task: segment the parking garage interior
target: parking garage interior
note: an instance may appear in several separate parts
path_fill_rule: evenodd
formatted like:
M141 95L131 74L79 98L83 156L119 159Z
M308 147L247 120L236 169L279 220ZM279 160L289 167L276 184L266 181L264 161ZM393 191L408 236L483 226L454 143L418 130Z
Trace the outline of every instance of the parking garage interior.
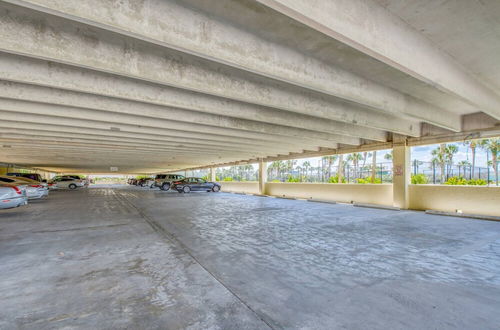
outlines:
M0 329L19 329L497 329L500 322L500 196L499 182L500 130L500 3L494 1L358 0L353 1L195 0L0 0L0 188L17 190L0 201L22 200L16 207L0 209ZM33 198L16 187L47 189L48 196ZM429 158L421 162L415 158L423 147L429 148ZM37 185L19 178L37 173Z

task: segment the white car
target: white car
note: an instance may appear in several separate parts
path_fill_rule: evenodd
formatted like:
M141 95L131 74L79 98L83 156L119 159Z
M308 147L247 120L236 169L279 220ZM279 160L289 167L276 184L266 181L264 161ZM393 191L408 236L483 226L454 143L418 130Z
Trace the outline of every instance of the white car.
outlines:
M28 204L25 187L23 185L19 186L15 184L7 184L9 183L4 184L0 183L0 209L5 209L17 207Z
M80 179L76 179L72 177L56 177L50 181L49 184L49 188L52 189L56 189L54 188L61 189L69 189L73 190L80 187L84 187L86 186L86 182L84 180Z

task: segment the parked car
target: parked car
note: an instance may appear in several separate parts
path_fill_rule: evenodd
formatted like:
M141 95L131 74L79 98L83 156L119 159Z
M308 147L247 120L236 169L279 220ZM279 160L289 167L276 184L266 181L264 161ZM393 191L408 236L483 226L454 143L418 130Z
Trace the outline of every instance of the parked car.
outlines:
M85 181L81 179L77 179L73 177L67 176L56 176L50 181L49 182L49 187L52 189L62 189L66 188L71 189L75 189L79 187L85 187L86 185Z
M183 175L173 174L157 174L155 178L155 186L160 188L162 190L167 191L170 189L173 182L181 180L185 178Z
M40 182L45 182L48 180L43 179L41 175L37 173L28 173L10 172L12 173L7 173L6 176L9 176L22 177L26 178Z
M220 191L221 185L216 182L209 182L201 178L189 177L190 178L185 178L179 181L173 182L172 189L176 189L180 193L188 193L192 191L209 191L216 192Z
M6 177L8 178L17 180L23 182L27 185L26 188L26 194L29 200L30 199L39 199L48 196L49 192L48 184L46 183L34 180L24 177L18 177L15 176L11 177Z
M87 186L90 184L90 180L82 176L76 175L60 175L53 177L49 182L49 183L52 182L61 181L61 179L69 179L81 181L83 184L83 186ZM80 187L80 185L77 185L77 187Z
M0 209L4 209L13 208L28 204L28 200L26 195L26 191L22 187L15 184L4 183L0 183Z
M143 187L149 187L150 185L151 178L139 178L141 179L136 179L135 184L135 185Z

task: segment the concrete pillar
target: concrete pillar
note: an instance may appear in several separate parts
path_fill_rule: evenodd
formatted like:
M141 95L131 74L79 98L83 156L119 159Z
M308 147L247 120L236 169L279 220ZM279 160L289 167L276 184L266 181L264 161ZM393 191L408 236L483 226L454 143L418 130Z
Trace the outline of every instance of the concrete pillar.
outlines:
M212 167L210 169L210 180L211 182L215 182L216 180L216 168Z
M410 147L407 147L406 140L394 142L393 147L393 205L402 209L409 209L409 185L411 181L411 162Z
M266 190L267 172L267 162L263 161L263 159L260 159L259 162L258 180L259 184L259 193L262 194L266 194Z
M371 183L375 183L376 175L376 165L377 155L377 151L373 151L372 154L372 164L371 179Z

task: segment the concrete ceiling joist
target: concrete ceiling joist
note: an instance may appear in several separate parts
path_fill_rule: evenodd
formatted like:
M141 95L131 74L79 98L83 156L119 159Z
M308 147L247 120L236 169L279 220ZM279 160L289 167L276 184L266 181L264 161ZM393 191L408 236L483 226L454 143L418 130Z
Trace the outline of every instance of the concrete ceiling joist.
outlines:
M55 106L39 103L35 103L23 101L2 99L0 102L0 111L6 114L6 120L19 120L22 113L26 116L40 115L52 118L52 122L55 124L71 123L73 119L79 120L90 121L86 118L92 118L91 122L107 123L109 130L112 127L119 128L121 124L139 127L148 127L166 130L172 130L181 131L187 133L191 132L218 135L222 135L254 139L261 139L266 138L270 141L284 142L286 143L292 140L291 136L277 135L270 133L248 131L196 124L172 121L140 116L120 114L70 107ZM307 145L311 145L318 144L323 146L336 145L337 141L333 140L313 140L313 138L299 137ZM8 116L7 112L11 112L11 116ZM359 140L354 139L355 143Z
M8 0L12 3L60 17L64 19L89 25L99 31L111 31L134 41L138 40L145 43L194 55L215 62L312 90L361 104L390 113L418 119L442 127L456 131L460 130L459 117L443 109L341 69L333 67L290 48L245 30L223 19L216 19L209 13L204 13L208 8L222 12L231 8L235 11L243 10L236 1L207 0L202 3L194 1L174 2L149 0L141 9L142 13L148 16L148 24L126 6L116 6L112 0L94 0L83 3L73 3L62 0L45 1L35 0ZM270 0L260 2L278 10L285 6ZM262 10L256 9L260 16L255 18L265 19ZM108 9L95 12L96 7ZM257 46L260 51L253 51ZM362 121L358 120L359 125L363 125ZM165 20L167 16L173 19Z
M207 144L212 144L224 146L233 146L241 148L245 148L253 146L265 149L273 146L281 148L294 148L294 144L285 142L279 143L270 141L249 139L223 136L224 135L197 134L193 133L183 134L184 131L168 130L152 127L143 127L113 123L105 123L88 120L84 120L68 118L57 118L58 123L53 122L53 118L49 118L38 114L20 115L10 112L0 112L2 119L0 122L0 127L25 129L28 130L39 130L51 132L57 132L80 133L86 135L98 135L122 137L131 137L141 139L145 138L153 140L170 142L190 143L202 145Z
M31 134L21 133L14 133L3 130L0 134L0 141L17 140L27 140L51 143L52 142L56 142L63 145L69 143L76 143L102 146L108 148L115 146L118 148L123 147L129 147L135 150L152 150L174 152L178 150L181 151L197 151L201 153L217 153L226 151L230 151L234 152L241 151L241 149L228 147L207 146L205 145L201 146L177 143L166 143L156 144L126 141L123 139L92 139L88 138L60 136L37 134L34 132L28 132ZM264 149L248 148L248 152L255 152L264 153L269 152Z
M314 126L310 126L307 130L300 126L301 121L297 120L293 127L268 123L249 119L242 119L175 108L142 103L72 92L64 92L46 88L29 86L24 85L25 90L18 85L14 87L10 82L4 85L0 84L0 104L12 104L11 100L23 102L29 101L35 104L46 104L52 107L72 109L73 113L77 109L87 110L152 118L159 121L165 120L176 122L210 126L240 130L318 140L333 141L347 144L358 143L357 137L347 136L353 134L348 132L353 130L348 126L354 126L345 123L331 124L327 122L323 123L323 127L329 128L329 133L313 131ZM365 128L363 133L357 133L361 138L379 141L387 141L387 134L383 131ZM141 120L137 117L137 123L141 124Z
M186 146L203 148L206 150L240 150L244 148L249 151L265 151L270 152L274 149L270 147L262 146L251 146L253 145L242 146L226 144L207 143L203 141L203 143L192 143L167 139L159 140L152 139L134 138L120 136L91 134L81 134L70 131L69 132L53 131L30 129L29 130L9 127L5 128L0 122L0 136L8 137L21 136L59 138L64 138L70 141L75 139L93 141L98 141L106 143L123 142L136 144L137 145L156 146L160 147L165 146Z
M10 8L0 8L0 11L5 18L0 34L2 41L0 51L67 64L81 68L86 68L131 78L208 94L226 98L299 113L305 113L323 118L353 123L362 126L376 128L411 136L419 136L418 121L407 120L404 124L396 126L388 125L387 120L381 119L384 111L376 111L350 103L345 103L351 111L338 111L340 100L334 97L263 77L191 55L140 41L118 36L115 34L53 17L49 20L36 12L9 5L3 5ZM372 94L369 82L359 81L353 82L341 75L344 86L363 86L355 94ZM387 104L390 98L390 94L377 95L380 104ZM405 97L393 91L399 98L398 108L405 108ZM429 106L411 113L421 113L428 110ZM448 121L454 117L459 124L459 117L446 116ZM372 90L380 90L380 86L374 85ZM84 55L80 52L81 48L87 49ZM57 31L56 35L49 31Z
M350 124L321 119L289 112L266 108L238 102L225 102L209 103L210 97L206 96L199 100L198 105L190 108L182 108L121 99L44 87L4 81L0 81L0 97L42 103L61 105L130 114L139 114L150 117L240 129L251 128L257 125L271 128L276 135L282 129L289 133L300 132L295 129L314 131L317 138L326 137L331 134L333 139L337 140L342 139L341 135L378 141L385 141L388 137L384 131L370 128L363 128ZM193 104L200 94L190 93L192 95L184 95L182 100L180 95L169 97L170 103Z

